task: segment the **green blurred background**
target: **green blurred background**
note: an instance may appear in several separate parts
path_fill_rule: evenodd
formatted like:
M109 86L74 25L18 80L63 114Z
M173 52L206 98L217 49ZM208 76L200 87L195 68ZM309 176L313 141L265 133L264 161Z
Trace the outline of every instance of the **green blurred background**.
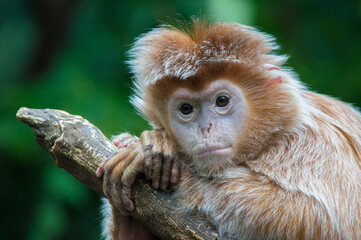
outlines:
M345 0L270 1L264 0L208 0L173 0L169 1L121 0L86 1L74 0L0 0L0 188L0 204L1 208L0 239L100 239L99 197L74 179L64 171L57 168L48 154L35 143L35 139L28 126L17 121L14 114L21 107L61 109L84 117L96 125L108 136L125 130L137 135L149 126L134 111L128 102L131 77L125 64L126 53L136 36L162 23L182 19L189 20L189 16L208 16L212 19L236 22L257 26L263 31L275 35L282 48L280 53L292 55L287 65L292 66L306 84L315 91L328 94L361 107L361 1Z

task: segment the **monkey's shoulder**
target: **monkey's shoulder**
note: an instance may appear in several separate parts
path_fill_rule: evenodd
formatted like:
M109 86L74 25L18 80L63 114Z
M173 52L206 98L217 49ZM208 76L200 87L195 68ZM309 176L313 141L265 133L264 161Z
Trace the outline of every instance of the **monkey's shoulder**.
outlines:
M338 124L341 126L353 126L357 125L360 126L361 122L361 114L359 110L355 107L350 104L329 96L312 92L305 92L305 96L310 102L312 107L311 112L312 115L320 118L324 121L332 121L333 124Z

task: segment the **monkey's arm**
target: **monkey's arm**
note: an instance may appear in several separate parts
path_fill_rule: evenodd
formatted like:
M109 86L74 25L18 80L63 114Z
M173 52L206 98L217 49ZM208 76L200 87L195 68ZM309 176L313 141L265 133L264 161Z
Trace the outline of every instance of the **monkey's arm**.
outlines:
M201 209L212 220L220 232L233 232L242 237L241 239L271 239L267 237L273 236L273 239L329 239L335 229L331 227L331 221L324 208L316 199L301 192L297 191L291 191L283 189L265 175L256 173L245 167L237 167L228 172L224 175L214 180L194 178L192 174L184 172L182 176L181 191L187 193L182 196L191 208Z
M57 166L64 169L71 174L78 180L98 193L104 196L102 185L102 179L97 178L95 173L100 163L111 156L117 150L115 145L108 140L97 128L81 117L71 115L63 111L46 109L35 109L21 108L17 114L17 118L21 121L29 125L36 136L37 143L48 151L56 161ZM144 179L138 179L132 187L132 192L136 210L131 213L132 217L136 218L162 239L220 239L218 233L202 218L185 213L176 207L178 201L172 198L172 194L154 190Z

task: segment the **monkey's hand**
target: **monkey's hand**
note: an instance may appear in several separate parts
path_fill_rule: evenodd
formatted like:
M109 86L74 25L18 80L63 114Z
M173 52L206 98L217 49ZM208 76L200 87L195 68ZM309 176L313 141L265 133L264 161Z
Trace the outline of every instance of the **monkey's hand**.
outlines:
M102 163L99 167L96 174L101 178L104 174L103 185L104 193L106 197L113 206L117 207L122 215L128 215L130 211L134 211L134 206L131 200L131 186L134 182L138 173L146 173L147 178L153 178L153 187L158 188L161 178L162 188L164 190L168 187L170 178L172 183L176 183L179 178L179 164L177 158L173 156L172 146L168 141L164 131L156 129L151 131L144 131L139 139L127 133L121 134L113 138L113 142L119 149L113 156Z
M127 133L125 133L116 137L113 142L119 149L112 157L101 163L97 170L96 174L99 178L103 176L103 189L105 197L107 198L111 205L115 206L119 210L121 215L129 215L129 212L134 210L134 205L131 199L131 186L135 181L137 173L142 173L144 170L144 154L142 145L137 138Z
M161 129L157 129L149 131L145 131L141 134L140 141L142 144L144 150L144 154L145 160L144 169L145 175L147 179L152 179L152 184L154 188L158 188L160 186L164 191L169 185L169 181L173 184L177 183L179 178L179 171L180 165L178 159L174 150L174 146L168 137L165 131Z
M139 141L139 138L132 135L128 133L120 133L122 134L113 137L112 140L113 144L117 146L118 148L122 148L127 147Z

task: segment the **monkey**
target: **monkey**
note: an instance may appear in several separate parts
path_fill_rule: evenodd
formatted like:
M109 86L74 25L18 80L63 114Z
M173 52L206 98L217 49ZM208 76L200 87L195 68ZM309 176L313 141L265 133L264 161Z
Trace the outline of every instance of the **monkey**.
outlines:
M130 101L150 123L153 129L142 133L139 139L128 134L123 134L115 138L114 142L120 149L113 157L101 164L97 172L98 177L103 177L105 195L108 199L106 220L108 239L154 239L151 234L131 238L131 234L126 232L117 219L124 219L134 208L131 198L131 186L138 174L144 173L147 178L152 180L153 187L164 189L172 187L181 207L188 211L195 210L208 218L221 235L232 236L236 239L361 239L361 114L356 108L339 100L313 92L304 86L293 71L285 65L287 56L274 53L278 48L274 38L251 27L234 23L211 22L194 18L190 26L182 28L164 25L139 37L130 51L130 64L134 79L135 94ZM139 227L134 221L131 226Z

